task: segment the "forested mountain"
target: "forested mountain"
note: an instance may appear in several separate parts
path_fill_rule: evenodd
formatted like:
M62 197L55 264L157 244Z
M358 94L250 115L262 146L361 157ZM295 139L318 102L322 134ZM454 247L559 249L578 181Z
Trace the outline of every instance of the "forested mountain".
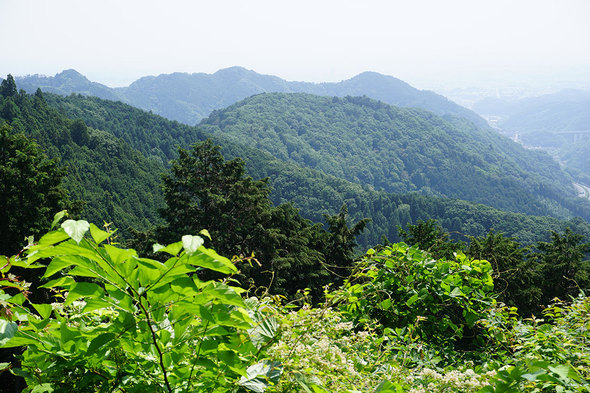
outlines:
M249 96L265 92L302 92L319 95L332 96L367 96L397 106L422 108L438 114L451 114L463 117L480 125L486 124L477 114L433 92L419 90L396 78L372 72L366 72L344 81L336 83L320 83L290 82L274 76L264 75L239 67L233 67L220 70L213 74L197 73L192 74L177 73L143 77L127 87L112 89L100 84L88 81L85 77L73 70L68 70L51 77L30 76L17 78L18 87L32 93L39 87L44 91L65 95L76 93L123 101L132 105L187 124L195 124L216 109L221 109Z
M222 152L227 158L242 157L246 162L249 175L256 179L268 177L273 190L271 196L275 204L293 202L304 216L316 222L323 222L325 214L336 214L343 203L347 204L351 219L358 221L366 217L373 219L358 239L362 248L367 248L381 241L381 236L385 235L389 240L398 240L397 226L431 218L438 219L445 229L462 234L483 235L491 228L516 236L524 243L528 244L538 240L545 240L549 230L563 230L568 224L584 231L587 224L579 221L568 222L546 217L536 217L502 211L486 206L453 199L422 196L417 194L395 194L383 191L377 191L365 185L358 184L306 167L302 167L291 160L283 161L252 145L234 141L222 134L214 134L213 141L222 146ZM124 140L154 160L166 162L176 157L175 144L184 147L212 136L200 128L187 126L143 111L122 103L77 95L66 97L46 94L46 101L69 117L82 119L91 127L106 131Z
M72 93L76 93L91 96L95 96L106 99L117 100L121 98L115 91L107 86L88 80L85 76L72 69L61 72L52 77L40 75L31 75L24 77L17 77L16 80L19 89L23 89L29 93L34 93L37 88L41 88L43 92L53 93L63 95L68 95Z
M459 118L442 118L424 110L397 108L366 98L331 98L300 94L283 94L273 93L253 96L224 110L216 111L199 125L209 132L263 150L282 160L318 170L360 184L395 193L418 192L422 194L464 199L508 210L530 214L549 214L557 216L571 214L564 209L563 200L574 196L571 180L548 155L538 151L530 151L486 128L479 128ZM568 207L578 214L588 208L584 202L574 200Z
M81 120L72 120L46 104L43 93L39 90L33 95L17 93L15 88L14 93L4 92L0 95L0 124L7 123L13 135L20 133L36 141L49 157L58 159L61 166L66 168L63 185L72 201L76 201L74 212L85 217L90 217L98 223L105 221L113 223L125 236L129 227L142 228L150 227L160 221L157 211L164 203L159 187L161 175L164 171L164 166L156 160L149 160L127 143L108 132L89 127Z

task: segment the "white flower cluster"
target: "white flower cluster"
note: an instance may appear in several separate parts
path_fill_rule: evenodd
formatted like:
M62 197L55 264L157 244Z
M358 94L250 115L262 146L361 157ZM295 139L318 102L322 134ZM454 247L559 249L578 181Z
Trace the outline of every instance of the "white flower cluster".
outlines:
M406 377L406 381L413 386L408 393L425 393L468 392L476 392L489 384L489 380L495 375L495 372L489 372L482 375L476 373L471 369L466 369L465 371L453 370L445 373L441 373L435 370L427 368L416 370L411 374Z

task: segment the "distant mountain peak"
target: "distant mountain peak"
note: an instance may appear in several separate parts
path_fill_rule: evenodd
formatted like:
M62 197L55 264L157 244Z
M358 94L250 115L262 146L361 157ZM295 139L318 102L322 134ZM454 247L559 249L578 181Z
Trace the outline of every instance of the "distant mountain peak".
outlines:
M70 79L82 81L86 82L90 82L86 77L74 69L67 69L55 75L55 78L60 79Z
M217 71L212 75L216 75L221 76L223 75L227 75L242 74L254 73L254 71L246 69L246 68L239 66L233 66L225 68L224 68Z

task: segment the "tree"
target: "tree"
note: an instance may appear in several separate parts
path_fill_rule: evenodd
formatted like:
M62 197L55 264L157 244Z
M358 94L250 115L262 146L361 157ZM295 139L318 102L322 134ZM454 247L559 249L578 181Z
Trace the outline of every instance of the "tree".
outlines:
M539 302L541 295L541 290L537 285L540 273L538 263L527 255L530 249L523 247L513 238L505 237L503 233L497 233L492 230L486 236L478 237L470 237L470 243L465 252L469 256L475 259L484 259L490 262L493 270L494 290L498 295L498 299L508 305L517 307L523 316L539 312Z
M204 229L208 231L212 238L207 242L221 254L230 257L235 256L247 259L253 263L241 265L241 285L263 286L276 293L293 294L298 290L325 282L326 272L323 265L325 246L325 231L300 216L299 211L290 205L273 206L269 198L270 190L266 179L256 181L245 175L244 163L240 158L226 161L217 147L209 140L194 145L191 151L179 149L179 158L174 161L170 172L163 177L163 187L166 206L160 212L167 224L157 230L156 237L160 242L170 242L184 234L195 234Z
M86 125L82 119L77 119L73 121L70 127L70 131L72 139L77 145L82 146L89 144L90 138L89 133Z
M541 302L545 305L549 304L553 298L558 297L565 301L568 296L577 296L581 290L590 288L590 261L587 259L590 252L590 242L583 242L584 236L573 232L570 228L566 228L565 232L562 234L552 231L551 236L551 242L540 242L536 244L540 252L536 253L536 257L541 265L541 279L539 285L543 292Z
M265 235L264 224L269 221L271 203L268 197L270 190L266 180L255 180L245 176L244 163L239 158L227 162L219 151L219 146L214 146L210 140L193 145L192 151L179 149L179 158L173 162L171 172L163 177L163 188L166 205L161 211L161 215L168 224L159 234L159 239L169 242L182 234L198 232L206 228L212 236L211 245L224 255L250 255L255 248L254 244Z
M348 209L345 203L341 208L339 213L335 215L323 215L328 225L327 244L326 248L327 262L329 266L340 280L348 277L354 260L354 252L357 245L355 238L364 230L366 226L371 220L367 218L362 219L349 228L347 220Z
M25 237L31 235L37 235L48 228L54 214L66 207L67 196L61 185L62 178L65 174L65 170L59 167L57 161L49 159L34 141L21 134L12 134L9 126L3 124L0 128L0 204L3 210L0 216L0 254L8 255L16 253L25 245Z
M0 84L0 95L4 96L5 97L16 97L18 93L17 87L14 79L12 75L8 74L6 79L3 80Z
M430 252L436 260L442 258L451 259L455 258L453 253L464 250L464 243L460 241L456 242L451 241L448 232L444 231L434 219L424 221L420 219L416 225L408 225L407 232L398 226L398 232L403 241L409 245L416 245L421 249Z

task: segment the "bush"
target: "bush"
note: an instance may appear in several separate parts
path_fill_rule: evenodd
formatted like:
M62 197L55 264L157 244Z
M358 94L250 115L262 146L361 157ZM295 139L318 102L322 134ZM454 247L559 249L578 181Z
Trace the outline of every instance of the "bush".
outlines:
M378 321L383 327L392 329L402 335L416 336L429 343L446 346L450 344L462 350L483 344L477 324L495 304L493 289L492 270L489 262L470 259L460 252L455 254L455 260L433 260L427 252L400 243L384 247L380 252L370 250L341 289L334 292L329 296L340 304L340 309L349 315L354 322L369 323L373 320Z
M174 391L209 392L236 392L246 388L259 392L274 378L278 378L280 370L264 360L264 349L273 333L261 334L259 327L265 312L257 311L258 302L243 302L240 289L230 285L228 281L202 281L194 273L200 269L209 269L225 274L237 273L237 269L229 260L202 246L204 240L198 236L184 236L181 242L154 248L159 252L170 254L164 263L138 256L134 250L119 248L109 242L111 235L84 221L66 220L60 229L44 235L38 243L29 247L25 259L13 258L3 269L3 277L12 264L31 265L46 259L50 260L43 277L51 280L42 286L52 289L59 301L51 304L33 304L27 301L26 292L2 291L3 312L0 345L6 347L25 346L20 367L13 367L12 372L25 378L29 392L68 392L170 392Z

